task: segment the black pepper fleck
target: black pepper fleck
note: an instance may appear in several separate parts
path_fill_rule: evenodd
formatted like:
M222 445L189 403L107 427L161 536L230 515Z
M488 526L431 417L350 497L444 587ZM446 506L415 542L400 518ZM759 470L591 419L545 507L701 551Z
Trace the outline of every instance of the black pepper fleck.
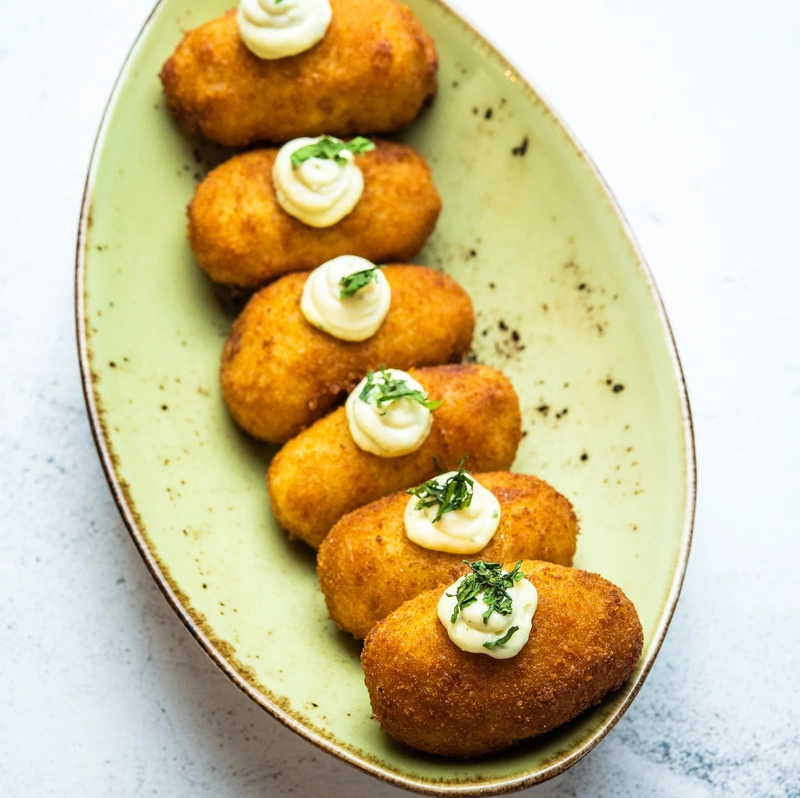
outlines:
M527 152L529 144L529 140L528 136L525 136L520 144L512 149L512 155L515 157L524 157Z
M613 386L613 391L614 393L618 393L624 390L624 385L618 383Z

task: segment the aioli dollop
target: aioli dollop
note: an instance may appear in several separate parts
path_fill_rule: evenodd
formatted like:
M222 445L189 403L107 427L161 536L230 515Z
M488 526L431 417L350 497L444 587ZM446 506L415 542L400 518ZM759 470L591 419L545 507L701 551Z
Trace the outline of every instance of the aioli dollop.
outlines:
M244 44L253 54L262 59L271 60L292 56L310 49L324 37L332 17L330 0L241 0L237 20L240 36Z
M420 500L414 495L407 504L404 515L404 523L407 536L413 542L427 549L458 554L473 554L483 549L495 534L499 525L501 512L499 502L492 492L486 489L470 476L472 484L472 497L469 505L443 514L438 521L434 520L440 507L436 505L415 509ZM454 471L442 474L435 478L440 485L459 474Z
M345 404L346 415L351 435L357 446L363 450L382 457L397 457L416 451L428 437L433 423L432 412L414 399L404 398L378 405L375 387L364 401L360 397L368 383L368 377L359 383L349 396ZM403 380L409 389L424 392L424 388L406 372L395 369L385 369L386 374L397 380ZM372 375L374 386L384 382L381 370Z
M312 157L306 160L297 168L292 165L291 155L302 147L316 143L324 137L308 138L303 137L290 141L279 150L273 168L273 182L278 203L282 209L305 224L317 228L332 226L350 213L359 201L363 192L364 183L363 174L355 162L354 154L344 148L339 154L342 164L338 160Z
M438 616L453 643L465 652L484 654L497 659L507 659L516 656L528 641L532 625L532 620L538 604L538 594L533 584L524 577L507 590L512 599L512 611L508 616L493 612L485 624L482 617L487 608L483 601L483 591L477 594L477 602L461 609L455 622L450 622L456 603L456 591L466 577L462 577L443 592L438 605ZM506 643L488 649L483 644L497 642L514 626L519 627Z
M361 257L346 255L329 260L313 271L306 280L301 299L300 309L307 321L321 330L339 339L349 341L362 341L375 334L385 319L391 304L391 287L382 272L371 262ZM374 278L351 296L343 298L341 281L352 274L376 268Z

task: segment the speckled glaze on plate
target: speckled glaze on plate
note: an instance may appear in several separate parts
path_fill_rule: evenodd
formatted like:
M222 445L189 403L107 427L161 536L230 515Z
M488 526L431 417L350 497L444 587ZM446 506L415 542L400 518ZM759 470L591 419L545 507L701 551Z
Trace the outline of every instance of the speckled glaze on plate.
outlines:
M645 653L626 686L569 725L504 753L463 763L422 755L391 742L372 718L355 645L333 629L316 585L313 553L287 541L271 517L263 479L272 450L241 433L224 411L217 378L219 356L232 312L194 262L185 236L185 206L198 179L227 153L184 138L167 113L156 74L184 31L226 10L222 0L162 0L151 15L120 76L101 126L89 173L78 241L76 298L80 358L88 409L103 466L132 537L166 598L209 656L244 692L292 729L351 764L404 788L432 794L494 794L518 789L559 774L592 749L621 717L651 668L674 610L688 558L694 507L695 475L689 406L676 351L654 283L621 215L596 170L548 105L489 44L439 0L411 0L410 5L436 40L441 58L440 94L403 137L428 157L445 204L441 221L418 261L442 268L457 278L471 294L477 310L475 357L508 373L521 397L525 434L515 468L545 478L574 501L582 526L575 566L599 572L623 588L637 606L645 632ZM297 596L291 624L269 607L275 593Z

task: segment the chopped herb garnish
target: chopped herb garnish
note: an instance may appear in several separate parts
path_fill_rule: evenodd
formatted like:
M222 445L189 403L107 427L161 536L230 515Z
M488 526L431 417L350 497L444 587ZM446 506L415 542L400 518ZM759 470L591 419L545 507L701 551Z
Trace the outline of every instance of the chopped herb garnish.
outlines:
M504 573L501 564L478 561L471 564L466 560L462 560L472 571L460 583L455 596L457 600L451 618L451 623L455 623L461 610L477 602L478 594L482 594L482 599L488 610L481 616L485 625L493 612L503 615L510 615L512 611L512 598L507 591L525 576L520 570L521 561L517 562L511 573ZM453 597L451 593L446 595Z
M359 396L359 400L369 403L373 395L378 408L404 398L417 402L431 412L441 405L442 400L435 401L428 399L427 394L420 390L410 388L404 379L395 379L386 369L384 365L380 367L381 380L375 380L375 371L368 371L366 383Z
M297 169L305 162L312 158L327 160L332 160L341 165L346 163L346 159L341 154L345 149L355 154L361 154L375 149L374 143L366 138L359 136L346 143L328 136L324 136L318 141L301 147L291 154L291 161L293 168Z
M520 628L516 626L512 626L505 635L495 641L483 643L483 647L489 650L492 650L498 646L502 647L508 642L515 632L517 632Z
M439 508L432 523L438 522L445 513L459 510L470 506L474 492L474 482L468 475L463 466L468 456L464 455L461 460L457 472L443 482L439 482L437 478L431 479L416 488L407 489L407 493L416 496L419 500L414 509L419 511L439 504ZM434 461L438 469L439 464Z
M342 278L338 283L341 287L340 296L341 299L352 297L360 290L371 282L377 282L378 271L384 266L374 266L370 268L355 272Z

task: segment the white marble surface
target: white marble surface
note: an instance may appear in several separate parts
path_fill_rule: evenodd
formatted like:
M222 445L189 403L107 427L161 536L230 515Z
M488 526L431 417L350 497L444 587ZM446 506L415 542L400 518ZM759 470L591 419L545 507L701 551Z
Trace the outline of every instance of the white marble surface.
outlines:
M695 540L683 596L659 659L633 707L601 746L560 778L526 792L536 796L800 796L800 655L798 610L800 329L798 314L800 231L800 5L794 0L674 0L667 2L568 0L553 2L453 0L552 100L596 160L632 223L660 285L683 359L696 423L700 484ZM140 561L114 506L96 458L80 389L73 329L73 253L81 192L94 135L114 78L152 0L11 3L0 4L0 206L3 221L0 266L0 521L3 535L0 580L0 793L4 796L183 796L401 795L333 759L284 729L237 691L211 664L178 622Z

